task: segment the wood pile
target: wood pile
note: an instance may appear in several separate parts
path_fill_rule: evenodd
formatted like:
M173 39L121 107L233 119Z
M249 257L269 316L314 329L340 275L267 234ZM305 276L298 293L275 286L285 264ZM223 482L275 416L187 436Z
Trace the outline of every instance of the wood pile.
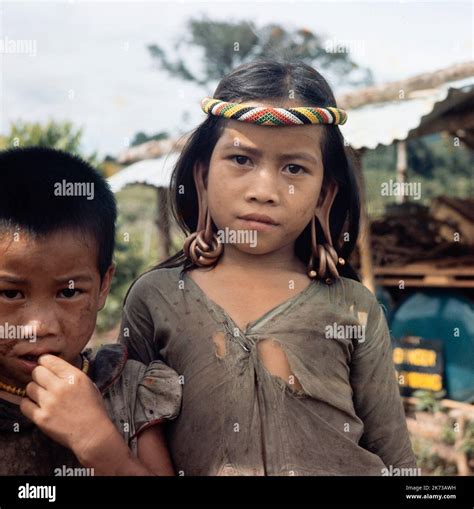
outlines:
M453 208L458 202L452 198L448 201L437 202L436 206L430 208L411 203L400 205L395 205L389 208L384 218L371 222L370 233L372 257L375 268L393 265L403 265L414 262L431 260L438 261L446 260L445 266L474 266L474 246L471 235L464 235L463 232L470 232L472 228L471 218L463 215L460 207ZM474 200L470 200L470 207L466 204L469 200L461 200L465 210L474 210ZM438 218L442 209L442 221ZM355 256L355 264L357 267L357 256Z
M456 467L457 475L470 476L474 474L474 459L472 449L472 424L474 420L474 405L446 399L439 401L439 409L434 412L416 410L420 400L415 397L403 398L407 417L407 425L414 447L424 443L433 455L438 457L447 464L451 464Z

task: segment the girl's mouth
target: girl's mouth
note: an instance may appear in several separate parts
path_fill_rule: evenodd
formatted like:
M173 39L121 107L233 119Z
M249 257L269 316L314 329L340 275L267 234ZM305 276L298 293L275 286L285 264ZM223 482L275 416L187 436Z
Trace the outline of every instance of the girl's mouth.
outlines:
M243 218L239 218L240 221L245 225L245 229L249 229L258 231L263 232L268 232L274 230L278 225L265 222L248 219Z

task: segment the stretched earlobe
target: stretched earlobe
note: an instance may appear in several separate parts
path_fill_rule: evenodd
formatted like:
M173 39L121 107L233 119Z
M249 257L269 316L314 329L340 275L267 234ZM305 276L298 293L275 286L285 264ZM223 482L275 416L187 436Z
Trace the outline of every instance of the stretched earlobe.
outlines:
M325 278L325 283L332 284L332 279L327 277L327 269L334 278L340 277L337 268L337 264L344 265L346 261L341 257L339 257L337 251L333 246L329 223L329 219L331 208L338 191L339 187L336 181L330 180L326 186L323 198L318 201L318 205L312 218L311 227L311 254L308 266L308 276L311 278ZM318 245L316 238L316 219L318 219L324 234L326 241L323 245ZM318 271L315 270L314 263L317 258L319 261Z
M193 170L193 176L196 189L198 206L198 214L197 231L203 230L206 226L205 222L206 222L205 212L207 209L207 193L204 181L203 171L204 169L201 163L195 163Z
M198 221L196 231L186 237L183 247L183 251L187 259L199 267L209 267L215 265L222 254L223 250L223 245L220 241L217 235L213 233L212 226L212 219L208 209L206 188L205 188L203 175L204 175L202 166L197 162L193 168L193 175L195 183L198 201Z
M331 178L326 184L324 192L324 196L320 204L316 207L315 211L315 215L318 219L320 223L324 233L329 243L331 238L329 230L329 217L332 205L337 194L339 189L339 187L336 181Z

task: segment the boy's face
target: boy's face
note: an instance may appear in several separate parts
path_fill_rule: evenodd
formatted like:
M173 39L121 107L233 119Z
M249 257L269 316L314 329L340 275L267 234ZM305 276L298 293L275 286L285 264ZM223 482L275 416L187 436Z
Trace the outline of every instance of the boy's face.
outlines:
M0 381L16 385L26 385L31 379L31 373L36 365L38 356L45 353L54 354L69 362L74 362L89 340L95 327L97 313L104 306L114 270L113 265L109 268L101 283L97 262L97 247L93 236L80 235L70 231L59 231L43 237L32 237L21 232L17 234L5 231L0 233Z

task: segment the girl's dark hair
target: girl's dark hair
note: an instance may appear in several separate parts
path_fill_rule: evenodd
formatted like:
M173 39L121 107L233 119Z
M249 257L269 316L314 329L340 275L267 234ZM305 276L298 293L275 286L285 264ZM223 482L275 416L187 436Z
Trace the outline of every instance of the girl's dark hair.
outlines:
M244 102L249 100L288 99L289 95L303 102L305 106L337 107L335 98L326 80L314 69L301 61L281 62L274 60L257 60L238 67L221 80L212 97L225 101ZM346 265L337 267L342 276L361 281L348 260L355 246L359 231L360 198L354 171L355 163L352 155L346 147L341 133L337 125L325 124L321 150L323 157L324 172L323 187L328 178L334 179L339 185L339 190L332 207L330 217L330 227L333 243L339 255L346 259ZM176 221L186 235L196 230L198 213L198 201L193 175L193 165L199 160L208 168L212 152L228 121L224 118L209 115L191 134L185 145L175 166L171 181L171 210ZM310 223L295 241L295 254L307 265L311 252ZM180 251L154 268L166 268L182 266L186 269L194 265ZM318 224L317 239L318 243L325 242L323 233ZM344 232L348 236L342 243L338 242Z

